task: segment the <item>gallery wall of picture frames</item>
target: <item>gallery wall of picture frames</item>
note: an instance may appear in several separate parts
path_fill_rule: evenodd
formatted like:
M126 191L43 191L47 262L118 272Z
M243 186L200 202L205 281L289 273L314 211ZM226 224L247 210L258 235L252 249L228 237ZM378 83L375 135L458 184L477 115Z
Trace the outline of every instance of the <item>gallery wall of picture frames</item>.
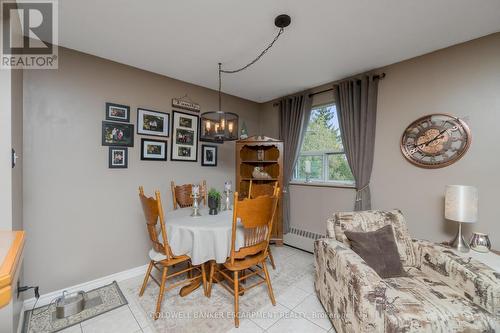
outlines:
M171 113L163 112L148 108L138 107L136 117L136 129L134 133L134 124L130 123L131 115L130 106L112 102L105 102L105 118L102 122L102 133L101 144L108 147L108 169L128 169L129 159L128 147L134 147L134 135L157 137L156 139L151 138L141 138L140 155L140 161L167 161L170 153L170 161L198 162L198 148L200 141L200 119L198 115L173 109ZM201 158L201 166L212 167L217 166L217 146L211 145L202 145ZM189 112L199 112L199 105L193 102L194 108L182 107ZM168 140L171 134L170 151L168 153ZM180 107L173 103L173 107Z

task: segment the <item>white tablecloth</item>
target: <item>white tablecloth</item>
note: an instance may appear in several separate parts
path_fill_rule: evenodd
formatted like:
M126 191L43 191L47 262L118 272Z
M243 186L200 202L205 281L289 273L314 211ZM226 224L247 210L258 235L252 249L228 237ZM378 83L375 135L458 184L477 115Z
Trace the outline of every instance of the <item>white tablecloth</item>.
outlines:
M192 208L185 208L165 213L165 222L169 244L174 255L182 255L186 254L191 257L193 265L198 265L206 262L210 260L214 260L218 263L224 263L230 255L231 247L232 217L233 211L223 211L216 215L208 215L208 209L200 209L202 216L198 217L191 217ZM236 241L236 251L243 245L244 241L243 227L238 225ZM152 258L155 254L150 252ZM155 260L161 259L157 257Z

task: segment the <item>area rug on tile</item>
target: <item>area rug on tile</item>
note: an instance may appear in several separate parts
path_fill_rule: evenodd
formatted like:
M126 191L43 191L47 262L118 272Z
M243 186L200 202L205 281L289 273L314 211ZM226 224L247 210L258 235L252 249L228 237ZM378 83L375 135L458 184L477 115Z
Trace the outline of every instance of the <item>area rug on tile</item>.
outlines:
M127 304L128 303L115 280L111 284L86 292L85 305L84 310L77 314L60 319L56 319L56 310L55 301L52 301L50 304L30 310L25 311L23 328L22 333L47 332L56 332L65 328L75 325L99 315Z
M156 320L151 319L155 309L159 288L151 279L143 296L139 298L138 293L140 285L132 286L122 286L125 294L132 304L138 304L146 316L150 326L154 327L159 332L179 333L190 332L225 332L231 330L234 326L234 297L221 286L214 284L210 298L205 297L201 287L186 297L180 297L178 287L166 292L163 300L160 318ZM290 262L278 266L276 270L270 269L271 280L274 292L276 298L295 287L295 284L312 275L313 266L312 255L310 260ZM258 316L265 316L265 313L260 313L260 309L271 305L266 286L264 284L250 290L240 297L240 321ZM245 282L251 286L256 280Z

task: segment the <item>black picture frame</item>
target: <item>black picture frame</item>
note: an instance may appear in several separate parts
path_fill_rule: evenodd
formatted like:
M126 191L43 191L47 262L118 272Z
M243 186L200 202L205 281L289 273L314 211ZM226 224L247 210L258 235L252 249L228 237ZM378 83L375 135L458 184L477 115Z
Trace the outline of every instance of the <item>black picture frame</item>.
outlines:
M198 115L172 110L171 133L171 144L170 157L171 161L192 162L198 162L198 150L200 130L200 118ZM186 120L182 121L183 125L181 125L181 118L187 118L196 122L196 124L191 123L191 127L185 127L190 123ZM187 140L188 143L177 142L181 139L177 137L177 129L182 133L182 140ZM185 158L180 155L188 150L191 157L189 158ZM179 126L175 124L179 122ZM192 138L190 133L188 132L192 132Z
M137 108L137 115L136 130L138 135L155 136L160 137L164 137L168 138L170 135L170 114L166 112L161 112L149 109L143 108ZM163 127L164 129L163 134L159 134L155 131L144 129L144 124L143 119L144 121L143 115L148 112L151 116L162 117L163 123L164 123Z
M130 122L130 107L126 105L117 104L115 103L106 102L105 113L105 119L107 120L121 122L126 122L126 123ZM120 110L125 112L125 115L123 116L112 115L111 112L114 110L118 111Z
M167 140L157 140L145 138L141 139L141 160L150 161L167 161L168 154L167 150L168 144ZM148 156L149 153L145 151L144 147L147 142L153 143L157 143L162 145L164 150L163 155L164 156L156 157L152 157L151 154Z
M106 121L102 121L102 135L101 133L102 146L119 146L134 147L134 124L127 124L123 123ZM112 133L114 128L115 129L122 132L120 137L119 131L117 136Z
M213 167L216 167L217 165L218 153L217 155L218 146L212 145L208 145L202 144L201 148L202 148L201 166ZM213 154L214 155L210 157L213 159L213 162L207 160L209 159L207 155L208 152L212 152Z
M111 146L109 147L108 160L108 168L113 169L129 168L128 167L128 149L127 147L117 146ZM120 163L117 161L117 155L115 155L119 152L122 152L122 157L123 161L124 162Z

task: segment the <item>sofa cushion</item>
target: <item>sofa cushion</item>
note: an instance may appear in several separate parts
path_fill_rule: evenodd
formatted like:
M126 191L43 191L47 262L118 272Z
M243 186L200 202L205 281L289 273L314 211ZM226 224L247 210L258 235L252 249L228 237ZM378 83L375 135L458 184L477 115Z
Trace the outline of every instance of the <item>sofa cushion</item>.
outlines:
M496 318L483 309L467 299L458 291L449 286L434 276L430 276L415 268L408 268L408 276L383 280L388 286L385 293L386 300L385 311L385 332L494 332L499 329Z
M345 233L346 230L358 232L365 232L374 231L389 224L393 226L394 235L398 250L403 266L416 267L416 258L411 238L408 231L403 214L398 210L391 211L370 211L348 212L343 212L335 213L333 218L334 230L334 236L339 241L350 245Z
M375 231L365 232L357 232L346 230L344 235L350 240L351 249L355 252L372 268L383 278L398 277L406 275L403 269L394 237L393 230L391 225L387 225Z

